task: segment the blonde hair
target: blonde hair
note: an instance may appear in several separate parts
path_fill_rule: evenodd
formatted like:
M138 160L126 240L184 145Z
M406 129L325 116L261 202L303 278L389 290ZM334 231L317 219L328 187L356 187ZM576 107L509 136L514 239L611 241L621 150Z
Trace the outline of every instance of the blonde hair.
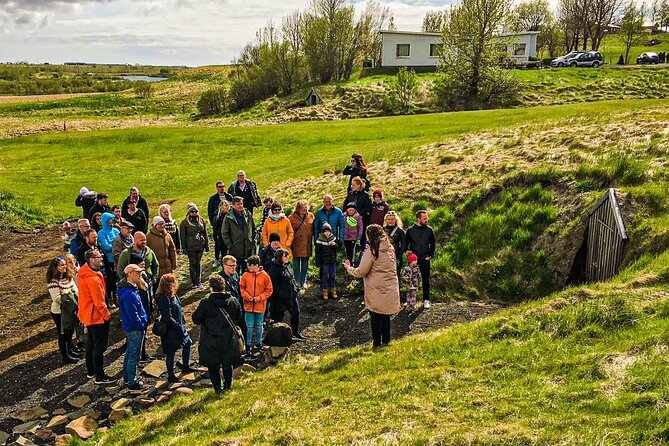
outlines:
M360 177L358 175L351 180L351 182L356 184L364 189L366 185L366 181Z
M159 214L162 214L163 209L165 209L169 218L170 222L172 219L171 212L171 208L169 204L161 204L159 208Z
M388 223L387 220L389 216L394 217L395 217L396 221L396 226L400 228L403 228L403 224L400 217L396 212L391 210L392 211L388 211L384 217L383 225L387 227Z
M218 210L220 211L225 205L227 208L227 212L230 210L231 206L231 204L226 200L222 200L219 204Z

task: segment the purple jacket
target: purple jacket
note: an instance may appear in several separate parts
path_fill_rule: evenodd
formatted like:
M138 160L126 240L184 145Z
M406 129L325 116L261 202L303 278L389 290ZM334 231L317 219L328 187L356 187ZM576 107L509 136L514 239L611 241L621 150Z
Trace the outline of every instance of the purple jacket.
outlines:
M363 224L362 219L358 213L356 212L352 217L347 214L344 215L345 224L344 225L345 228L344 233L344 241L351 241L360 240L363 234ZM351 226L351 221L355 221L355 225Z

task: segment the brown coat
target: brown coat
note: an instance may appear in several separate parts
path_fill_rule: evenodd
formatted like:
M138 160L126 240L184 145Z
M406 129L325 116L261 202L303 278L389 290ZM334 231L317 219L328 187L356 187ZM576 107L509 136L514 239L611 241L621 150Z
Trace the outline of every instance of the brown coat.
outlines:
M363 255L357 268L348 267L348 272L355 277L362 277L364 284L364 296L365 306L367 309L379 314L390 315L397 313L400 309L399 287L396 269L396 261L394 249L388 239L384 237L379 246L379 257L375 259L368 245Z
M295 210L289 217L294 233L293 241L291 246L293 257L309 257L312 255L313 235L313 227L315 216L308 211L303 220Z
M165 274L172 273L177 269L177 256L175 244L169 233L164 230L161 232L156 229L156 227L152 227L146 235L147 239L147 246L153 250L158 261L159 265L159 270L158 279Z

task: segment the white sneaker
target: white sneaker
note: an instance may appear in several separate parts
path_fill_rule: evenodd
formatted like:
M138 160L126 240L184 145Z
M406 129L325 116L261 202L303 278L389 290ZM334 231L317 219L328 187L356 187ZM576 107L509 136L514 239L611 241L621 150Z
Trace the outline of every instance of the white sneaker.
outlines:
M430 307L430 301L428 300L424 300L423 303L423 308L425 309L429 309Z
M218 260L215 260L213 263L213 268L216 268L220 266L220 264Z

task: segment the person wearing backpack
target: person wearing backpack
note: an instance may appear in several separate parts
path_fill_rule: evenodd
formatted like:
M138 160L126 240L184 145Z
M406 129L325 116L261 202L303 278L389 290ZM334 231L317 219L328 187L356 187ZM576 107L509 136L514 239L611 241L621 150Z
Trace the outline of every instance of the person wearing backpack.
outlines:
M212 275L209 280L210 294L202 300L192 315L193 324L201 325L199 345L199 362L207 367L214 392L219 394L232 388L233 368L244 363L239 348L235 325L239 326L242 322L242 312L238 301L225 290L225 280L219 275ZM221 369L223 373L223 387L221 390Z

